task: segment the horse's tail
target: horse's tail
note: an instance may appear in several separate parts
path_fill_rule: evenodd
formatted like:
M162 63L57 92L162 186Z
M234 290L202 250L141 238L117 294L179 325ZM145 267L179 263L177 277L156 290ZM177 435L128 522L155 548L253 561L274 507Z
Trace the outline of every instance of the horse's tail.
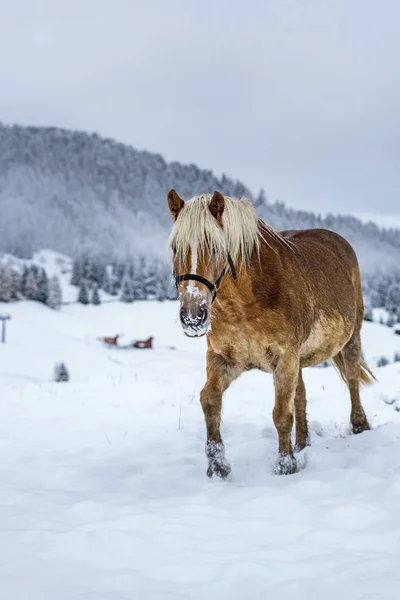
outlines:
M361 385L369 385L373 383L376 379L374 375L371 370L366 363L363 358L360 358L359 365L359 381ZM341 352L334 357L332 357L332 361L339 373L344 382L347 384L349 383L346 374L345 367L345 363Z
M372 371L368 366L366 362L361 358L360 361L360 375L359 380L361 384L365 385L369 385L373 383L373 381L376 381L376 377L374 375Z

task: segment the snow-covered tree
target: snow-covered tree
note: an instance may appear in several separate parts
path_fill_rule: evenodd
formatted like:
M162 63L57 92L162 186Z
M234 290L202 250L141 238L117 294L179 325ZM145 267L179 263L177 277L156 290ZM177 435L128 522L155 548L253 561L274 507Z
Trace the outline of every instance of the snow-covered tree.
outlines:
M43 303L47 303L48 296L49 292L49 287L47 274L45 270L41 268L38 273L37 284L37 300Z
M144 289L145 297L148 298L153 299L157 297L157 269L155 264L151 262L147 262L149 263L144 263L143 278L144 276Z
M83 277L84 271L84 266L82 258L79 258L73 261L73 263L71 281L71 285L75 286L79 286Z
M54 381L59 382L68 382L70 377L66 365L62 362L57 364L56 363L54 370Z
M92 291L91 302L94 305L100 305L101 303L98 286L97 283L95 283Z
M78 297L77 301L85 305L89 304L89 300L88 287L86 282L83 278L81 282L81 284L80 282Z
M47 303L49 307L55 310L59 310L61 308L62 300L62 291L59 279L57 276L52 276L49 281Z
M394 327L398 321L398 318L396 312L390 312L388 318L386 322L386 325L389 327Z
M256 208L267 205L267 201L264 189L261 189L259 193L254 202Z
M16 300L20 299L21 295L21 276L19 272L15 269L11 267L11 298L12 300Z
M5 302L10 302L12 295L12 271L9 265L0 263L0 301Z
M38 292L37 269L31 266L28 273L23 293L26 298L32 300L37 300Z
M386 356L382 356L377 359L377 367L382 367L386 366L391 363L390 362L389 360Z
M123 278L122 282L121 295L120 299L124 302L130 303L134 301L134 296L133 283L128 271L126 273Z
M104 274L102 285L102 289L108 294L112 293L111 292L111 278L109 273L107 269Z
M26 283L29 273L29 269L26 264L25 266L24 264L23 273L22 271L21 281L20 290L23 296L27 296L26 295L25 291Z
M373 320L373 313L372 306L368 299L365 299L364 306L364 320L367 321L372 322Z
M395 312L400 312L400 282L394 282L389 285L387 289L386 308L387 310Z

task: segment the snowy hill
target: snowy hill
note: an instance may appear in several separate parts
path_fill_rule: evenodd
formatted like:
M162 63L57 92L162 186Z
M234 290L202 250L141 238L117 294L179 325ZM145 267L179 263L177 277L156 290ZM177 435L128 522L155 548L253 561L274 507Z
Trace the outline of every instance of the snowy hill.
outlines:
M323 218L312 213L287 208L283 204L268 202L263 191L255 195L242 183L224 176L218 179L210 170L199 169L196 165L183 165L177 162L167 163L160 155L136 150L131 147L87 133L62 130L56 128L8 126L0 126L0 251L27 257L45 246L73 257L84 252L111 255L143 254L166 258L165 242L170 225L170 216L167 209L166 194L174 186L184 198L218 189L224 194L239 197L243 195L253 198L260 216L279 230L324 227L338 231L356 247L364 274L374 273L378 270L391 272L399 270L400 230L383 230L371 223L364 224L353 217L327 215Z
M398 583L400 436L400 362L376 369L376 358L400 351L400 338L380 324L363 323L364 353L379 381L361 393L373 430L357 436L350 434L349 422L350 404L345 387L332 367L305 370L312 443L301 458L304 468L299 474L279 478L270 474L277 446L272 418L273 394L272 377L258 372L246 373L230 387L224 398L224 435L234 474L229 482L208 481L205 474L204 423L198 396L204 381L205 341L184 338L177 322L178 305L173 302L142 302L93 306L69 305L57 313L37 303L21 302L6 306L13 319L8 326L8 342L0 346L0 435L2 446L0 502L0 576L2 597L11 600L26 598L45 600L127 600L135 597L149 600L218 598L222 600L316 598L373 598L385 600L396 598ZM122 342L155 335L155 350L127 350L104 347L98 337L123 333ZM65 361L72 380L59 384L51 382L54 362Z

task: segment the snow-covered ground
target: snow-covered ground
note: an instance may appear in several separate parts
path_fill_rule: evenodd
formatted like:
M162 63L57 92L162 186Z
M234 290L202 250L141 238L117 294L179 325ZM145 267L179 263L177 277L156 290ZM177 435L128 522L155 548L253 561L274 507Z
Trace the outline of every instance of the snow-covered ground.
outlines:
M332 367L305 370L312 444L302 456L303 469L296 475L281 477L270 474L277 449L277 436L272 421L273 389L271 376L256 372L246 373L225 394L223 432L233 477L227 482L207 480L204 452L205 430L198 395L204 381L205 341L184 338L177 323L177 303L104 304L100 307L71 305L56 313L39 304L23 302L0 307L12 315L6 344L0 345L0 443L0 598L6 600L176 600L180 599L257 600L396 600L399 596L400 510L400 362L375 370L379 381L361 393L373 430L354 437L348 427L350 407L347 390ZM365 356L373 368L381 354L391 359L400 348L400 338L380 324L365 323L363 335ZM97 338L122 333L121 344L155 335L155 350L106 349ZM54 363L64 360L71 374L70 383L51 382Z

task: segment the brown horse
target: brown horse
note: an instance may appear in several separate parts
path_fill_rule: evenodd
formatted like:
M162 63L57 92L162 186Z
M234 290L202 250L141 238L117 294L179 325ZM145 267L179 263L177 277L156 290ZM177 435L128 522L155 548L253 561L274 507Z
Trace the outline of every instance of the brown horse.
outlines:
M275 389L273 416L279 439L279 454L275 472L281 474L294 473L297 468L291 441L291 433L295 414L296 420L295 452L304 449L309 442L306 408L306 396L301 369L331 359L349 388L351 403L351 421L354 434L370 429L360 400L359 383L371 383L373 376L361 357L360 333L364 311L358 262L352 247L339 234L323 229L278 232L259 219L250 200L225 197L218 192L194 197L185 203L173 189L168 193L168 202L174 221L169 243L173 251L174 275L180 298L180 319L184 332L191 337L207 334L207 379L200 396L207 429L206 455L208 459L208 476L226 477L230 472L220 431L222 396L233 380L243 372L256 368L273 374Z
M150 337L146 340L138 340L133 343L133 347L135 348L150 349L153 347L152 345L154 337Z
M108 337L100 338L105 344L112 345L118 345L118 339L120 336L119 334L113 337Z

